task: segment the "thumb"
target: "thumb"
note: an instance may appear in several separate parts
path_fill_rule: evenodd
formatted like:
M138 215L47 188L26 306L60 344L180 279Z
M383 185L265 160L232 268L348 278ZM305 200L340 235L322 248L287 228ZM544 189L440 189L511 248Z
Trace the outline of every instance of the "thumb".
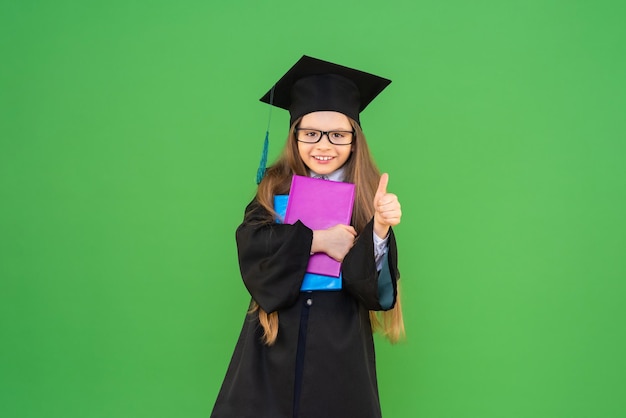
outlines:
M387 188L389 177L387 173L383 173L380 178L378 188L376 192L376 197L377 199L381 197L387 193Z

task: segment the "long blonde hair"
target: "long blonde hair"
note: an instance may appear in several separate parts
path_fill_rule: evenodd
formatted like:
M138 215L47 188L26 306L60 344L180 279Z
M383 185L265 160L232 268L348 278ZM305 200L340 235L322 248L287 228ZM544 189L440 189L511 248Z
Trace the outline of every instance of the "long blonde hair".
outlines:
M358 234L374 216L373 202L380 177L380 173L372 158L364 135L358 123L352 119L348 118L355 132L351 155L344 165L345 182L355 183L355 202L353 207L352 224ZM285 146L281 155L275 163L267 169L266 174L258 187L256 199L266 210L268 214L268 223L277 218L273 208L273 195L288 194L293 174L307 176L308 170L299 155L295 134L295 130L302 118L298 118L291 126ZM398 285L396 300L394 307L390 310L382 312L369 311L371 325L374 332L379 331L393 343L398 341L405 335L400 295L400 289ZM259 321L264 331L263 342L268 345L274 345L278 334L278 312L267 313L253 300L250 307L249 313L258 312Z

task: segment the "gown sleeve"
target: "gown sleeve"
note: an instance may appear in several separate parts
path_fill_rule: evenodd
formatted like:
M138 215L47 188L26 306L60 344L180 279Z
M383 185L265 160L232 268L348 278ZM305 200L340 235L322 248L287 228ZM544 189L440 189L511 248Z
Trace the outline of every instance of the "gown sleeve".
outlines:
M245 286L252 297L264 311L270 313L292 305L297 301L309 258L313 236L313 232L299 221L292 225L268 222L268 213L255 199L248 205L243 223L237 228L236 237L240 270Z
M373 218L361 232L355 244L345 257L342 264L343 288L350 293L369 310L388 310L394 307L397 294L397 281L400 276L397 266L397 249L395 237L392 229L390 229L388 240L388 250L383 263L382 269L378 272L373 252Z

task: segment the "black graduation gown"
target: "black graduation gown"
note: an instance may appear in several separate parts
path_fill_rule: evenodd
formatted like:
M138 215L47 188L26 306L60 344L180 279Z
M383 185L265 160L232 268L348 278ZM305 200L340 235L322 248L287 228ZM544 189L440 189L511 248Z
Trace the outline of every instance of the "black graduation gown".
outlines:
M294 418L294 404L298 412L296 418L376 418L381 416L377 384L374 347L368 311L382 309L379 299L378 276L373 253L373 220L365 227L342 263L343 287L341 291L300 292L312 242L312 231L299 221L291 226L266 222L267 212L254 200L246 210L246 216L236 232L240 269L244 283L252 297L266 312L278 311L279 323L278 338L273 346L262 344L262 330L256 313L246 315L241 333L212 413L211 418ZM395 302L398 275L396 242L393 233L389 233L387 260ZM296 384L296 356L299 338L301 342L301 374L300 385ZM294 387L300 387L299 399L294 400Z

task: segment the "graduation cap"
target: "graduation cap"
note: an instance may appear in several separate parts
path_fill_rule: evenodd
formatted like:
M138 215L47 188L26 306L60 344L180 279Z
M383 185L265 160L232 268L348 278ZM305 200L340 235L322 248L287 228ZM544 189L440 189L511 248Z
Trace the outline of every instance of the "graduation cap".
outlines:
M304 55L287 72L260 100L271 105L288 110L290 114L290 125L300 117L315 111L336 111L344 114L360 123L359 115L374 98L391 83L391 80L358 70L343 66Z
M299 118L309 113L317 111L334 111L342 113L360 123L359 115L375 97L390 84L391 80L358 70L315 58L303 55L260 100L273 106L288 110L290 114L290 126ZM257 185L261 181L265 172L267 158L269 131L268 126L260 165L257 174Z

